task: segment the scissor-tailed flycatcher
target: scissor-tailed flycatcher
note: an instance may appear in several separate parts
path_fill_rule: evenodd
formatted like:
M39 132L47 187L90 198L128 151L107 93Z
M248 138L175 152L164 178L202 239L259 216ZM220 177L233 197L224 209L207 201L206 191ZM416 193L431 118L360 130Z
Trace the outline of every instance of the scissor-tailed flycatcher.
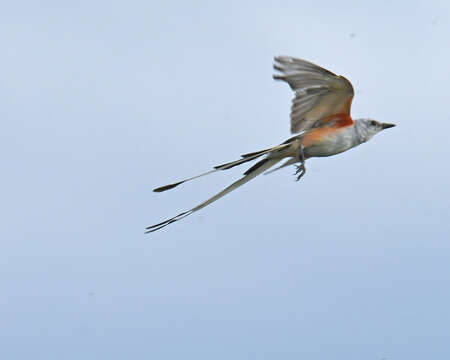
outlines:
M337 75L308 61L286 56L275 57L274 69L280 72L274 75L274 79L286 81L295 93L291 110L291 132L297 135L272 148L242 155L242 159L214 167L214 170L171 184L154 189L155 192L162 192L173 188L183 183L220 170L225 170L258 158L264 155L266 156L247 170L243 177L221 191L217 194L193 208L157 224L147 227L147 233L158 230L191 214L201 209L229 193L275 165L283 159L288 158L282 165L272 170L276 170L292 164L298 163L296 173L298 180L306 173L305 160L314 157L324 157L337 154L359 145L369 140L381 130L395 126L394 124L382 123L372 119L357 119L353 121L350 115L350 110L354 92L352 85L345 77Z

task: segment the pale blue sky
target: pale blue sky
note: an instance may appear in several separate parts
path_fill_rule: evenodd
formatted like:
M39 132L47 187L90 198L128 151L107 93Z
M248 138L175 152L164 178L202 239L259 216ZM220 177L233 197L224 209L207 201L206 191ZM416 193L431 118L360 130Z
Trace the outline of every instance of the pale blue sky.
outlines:
M0 358L5 359L277 359L414 360L450 358L450 285L449 162L450 4L446 1L319 2L287 1L216 2L80 1L62 6L60 1L17 1L2 5L0 16L0 85L2 129L0 133L2 247L0 253ZM152 193L154 187L204 171L249 152L277 144L289 137L289 111L292 94L287 85L272 81L272 58L279 54L303 57L349 78L356 90L352 111L354 117L370 117L399 124L362 146L335 157L309 160L307 176L295 183L292 167L267 177L260 177L210 207L151 236L143 236L143 228L192 207L242 175L242 167L193 182L165 194Z

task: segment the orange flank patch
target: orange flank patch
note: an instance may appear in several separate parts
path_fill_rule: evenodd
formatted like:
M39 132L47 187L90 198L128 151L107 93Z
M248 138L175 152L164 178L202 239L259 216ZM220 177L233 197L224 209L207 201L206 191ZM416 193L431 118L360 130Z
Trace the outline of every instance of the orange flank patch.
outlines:
M326 127L320 127L306 133L302 138L302 143L304 147L309 147L313 145L321 142L324 138L328 136L333 136L331 135L337 132L336 128L332 127L324 126Z
M339 128L348 126L353 125L353 121L350 115L343 113L337 113L339 114L334 114L326 117L321 120L321 126L325 126L328 125L333 128Z
M335 114L327 117L322 120L322 126L309 131L302 138L302 144L306 147L311 146L320 142L325 138L337 133L341 129L345 127L353 125L354 123L350 115L341 113L342 114Z

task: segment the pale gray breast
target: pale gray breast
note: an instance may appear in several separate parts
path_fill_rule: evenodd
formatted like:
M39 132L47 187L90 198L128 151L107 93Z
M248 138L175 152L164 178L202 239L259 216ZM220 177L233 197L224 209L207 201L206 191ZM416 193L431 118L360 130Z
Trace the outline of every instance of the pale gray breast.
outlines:
M339 132L332 136L325 137L321 142L316 145L311 146L305 149L304 152L306 157L324 157L334 155L345 151L357 145L358 145L354 127L352 126L340 130Z

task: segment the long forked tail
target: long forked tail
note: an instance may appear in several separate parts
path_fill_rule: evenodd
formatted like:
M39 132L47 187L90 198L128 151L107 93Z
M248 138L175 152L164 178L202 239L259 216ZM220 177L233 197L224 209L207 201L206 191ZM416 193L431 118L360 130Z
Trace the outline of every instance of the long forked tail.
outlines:
M203 208L224 196L246 183L270 168L281 160L281 158L265 158L260 161L254 165L245 172L243 177L230 185L217 194L193 208L187 211L181 213L171 218L157 224L150 226L146 228L146 233L151 233L173 223L182 219Z
M208 175L220 170L226 170L242 164L247 162L252 161L263 155L276 151L284 149L290 146L290 143L283 143L283 144L276 146L272 148L263 150L256 152L245 154L242 155L242 159L220 165L214 167L214 169L198 175L193 177L189 178L170 184L159 187L152 190L155 192L161 192L172 189L185 182L196 179L200 177Z

